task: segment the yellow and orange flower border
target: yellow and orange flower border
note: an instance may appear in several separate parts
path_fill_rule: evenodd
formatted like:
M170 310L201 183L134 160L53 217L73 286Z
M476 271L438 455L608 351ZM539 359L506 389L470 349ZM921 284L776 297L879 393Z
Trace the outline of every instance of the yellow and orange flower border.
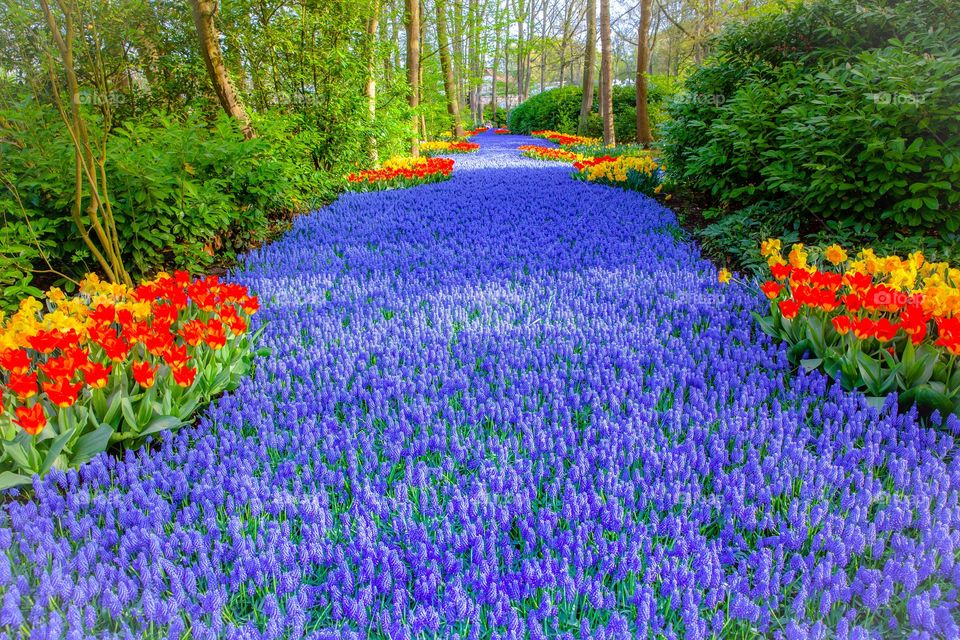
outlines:
M785 253L781 240L773 238L761 243L761 252L771 272L760 288L771 304L767 317L758 317L765 332L788 342L791 360L810 369L820 368L832 376L838 376L847 389L862 389L878 403L890 393L899 392L902 405L916 404L925 410L960 414L960 270L944 262L931 262L919 251L904 257L895 255L881 256L869 248L853 253L836 244L821 248L795 244Z
M215 276L195 279L183 272L161 275L134 288L103 282L92 274L82 281L76 294L69 296L55 287L43 299L25 298L16 313L0 322L0 489L28 483L33 474L77 465L112 445L137 446L150 436L186 423L197 406L223 391L234 387L249 368L255 336L248 336L249 318L260 306L243 285L222 282Z

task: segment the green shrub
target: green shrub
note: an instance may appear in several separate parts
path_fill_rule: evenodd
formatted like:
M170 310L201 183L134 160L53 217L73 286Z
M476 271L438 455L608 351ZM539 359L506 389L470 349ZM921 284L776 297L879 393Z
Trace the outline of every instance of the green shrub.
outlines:
M515 133L528 134L536 130L550 130L571 134L576 133L583 92L579 86L567 86L548 90L533 96L512 110L509 119L509 129ZM615 134L618 141L629 142L636 140L636 97L635 86L614 86L612 98L614 113ZM648 86L648 108L651 121L651 128L655 130L667 117L663 106L665 99L672 91L672 80L664 77L652 77ZM602 121L597 111L600 107L596 94L593 109L588 119L586 135L593 137L602 137Z
M302 126L298 116L271 114L258 123L259 136L245 141L234 121L222 115L211 123L193 114L180 119L157 113L149 117L128 120L110 132L107 145L108 190L127 266L136 278L164 268L178 268L198 272L266 239L272 221L315 206L333 197L350 165L345 161L332 170L318 169L321 142L315 129ZM69 216L74 198L73 149L61 124L49 111L34 106L9 114L12 135L3 150L2 169L28 211L33 231L28 233L23 214L10 192L0 200L0 212L8 222L3 229L4 248L0 254L0 284L13 296L30 281L24 279L32 268L46 268L35 246L40 241L57 270L76 277L95 267Z
M582 98L582 91L577 85L547 90L535 95L514 108L509 115L508 127L513 133L528 134L536 130L551 130L573 134L577 126Z
M726 29L716 41L712 57L686 79L684 91L673 98L667 108L670 118L663 126L662 152L672 178L683 186L709 194L726 214L756 203L773 203L779 223L812 234L835 222L854 221L882 235L897 231L907 236L919 232L940 233L960 229L960 129L960 20L946 2L875 0L855 5L841 0L818 0Z

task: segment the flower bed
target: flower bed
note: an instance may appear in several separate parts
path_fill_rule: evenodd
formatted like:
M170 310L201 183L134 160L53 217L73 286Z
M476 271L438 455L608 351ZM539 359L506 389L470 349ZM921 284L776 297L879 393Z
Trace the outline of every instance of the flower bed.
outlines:
M401 188L442 181L449 178L454 166L454 160L449 158L429 157L395 157L384 162L381 168L366 170L351 174L346 177L353 191L372 191L396 188Z
M580 161L584 159L582 155L562 149L537 145L522 145L517 148L524 156L540 160L566 162L569 163Z
M601 144L599 140L595 138L566 134L548 130L540 130L531 132L532 136L549 140L562 146L583 145L594 145Z
M234 278L260 293L269 325L261 340L274 351L249 379L210 407L198 424L170 435L157 450L93 460L78 471L54 472L37 482L34 501L9 501L0 508L0 631L9 637L127 639L476 638L952 638L957 636L957 550L960 546L960 419L944 416L942 429L928 429L912 413L898 414L890 401L881 411L816 371L791 371L783 347L760 334L750 312L763 309L755 291L716 284L717 272L692 243L677 240L674 214L640 194L574 182L486 144L455 183L346 198L296 220L292 232L248 255Z
M475 129L471 131L467 132L467 136L470 137L484 133L489 131L489 127L483 126Z
M604 156L586 159L574 163L574 168L578 171L573 175L578 179L635 190L651 196L659 194L662 188L663 173L661 167L648 156L622 156L616 157Z
M29 483L33 474L77 466L113 444L138 446L149 436L184 425L197 407L223 391L233 389L249 368L251 352L247 331L250 315L258 309L258 301L241 285L221 283L215 276L193 281L186 272L161 276L135 288L103 283L92 275L80 284L79 294L70 298L55 288L44 301L24 299L18 312L0 326L0 447L0 489Z
M509 129L505 128L498 128L494 130L494 134L503 135L508 135L511 133Z
M426 155L432 155L446 153L470 153L475 152L480 148L479 144L466 141L423 141L419 146L420 152Z
M928 263L919 251L904 259L898 256L879 257L867 248L853 258L838 244L822 249L794 245L786 258L782 257L782 242L772 238L761 245L772 275L761 288L771 302L769 316L760 320L765 332L788 342L791 360L810 369L821 368L832 377L838 377L846 389L862 389L879 403L891 392L899 392L902 404L918 404L924 410L960 414L960 275L960 271L944 263Z

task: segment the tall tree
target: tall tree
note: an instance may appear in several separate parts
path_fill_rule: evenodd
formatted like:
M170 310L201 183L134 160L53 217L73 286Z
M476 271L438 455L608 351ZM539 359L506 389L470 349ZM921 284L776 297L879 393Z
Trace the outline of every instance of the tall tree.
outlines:
M372 129L376 122L376 73L377 51L377 40L380 9L380 0L373 0L369 16L366 23L367 45L369 47L367 63L367 75L365 91L369 115L369 124ZM371 133L369 140L369 155L371 162L376 167L379 163L379 157L376 136Z
M612 105L612 61L611 28L609 0L601 0L600 5L601 66L601 78L600 89L601 111L603 122L603 139L605 145L615 145L614 119Z
M217 0L190 0L201 53L212 85L222 107L226 113L240 122L245 137L251 138L256 136L249 116L229 77L220 48L220 34L216 27L214 20L217 9Z
M464 132L459 109L458 92L451 60L447 27L446 4L445 0L435 0L435 5L437 17L437 33L441 67L444 80L444 85L447 101L447 109L453 121L455 137L463 137Z
M419 156L419 134L420 122L418 112L420 93L419 83L420 73L420 0L405 0L405 20L407 47L407 76L410 87L409 104L413 113L412 121L411 155Z
M578 126L578 132L581 136L586 133L589 116L592 109L594 97L594 78L596 62L595 56L596 26L596 0L588 0L586 15L586 33L583 75L582 100Z
M648 91L646 71L649 65L650 50L648 44L651 16L652 0L641 0L640 7L640 23L638 36L636 82L636 101L637 141L648 149L653 140L650 128L648 109Z

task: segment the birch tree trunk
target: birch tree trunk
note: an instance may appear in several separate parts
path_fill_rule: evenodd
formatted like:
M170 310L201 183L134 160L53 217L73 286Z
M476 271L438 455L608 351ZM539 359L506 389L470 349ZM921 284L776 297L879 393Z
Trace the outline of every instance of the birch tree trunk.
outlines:
M199 46L210 79L221 106L227 114L240 122L244 136L249 139L256 136L250 119L229 77L223 59L219 41L220 35L214 22L217 7L216 0L190 0L194 22L198 34Z
M582 100L578 128L578 132L581 136L586 133L589 116L592 108L594 95L594 78L596 62L595 56L596 26L596 0L588 0L586 20L587 22L584 59Z
M636 97L637 141L648 149L653 140L650 128L648 109L648 89L646 72L649 65L650 52L648 42L651 19L651 8L652 0L641 0L640 8L641 12L638 39L636 79Z
M372 129L376 122L376 73L377 51L377 41L380 7L380 0L374 0L371 9L371 14L367 20L366 29L369 50L367 64L367 74L365 91L369 116L369 125ZM378 145L376 136L371 133L368 141L369 145L368 153L372 164L377 167L379 163Z
M413 113L412 120L411 154L415 157L419 155L419 129L420 123L418 114L419 100L420 35L420 18L419 11L420 7L419 0L405 0L405 22L407 41L407 76L410 87L409 105Z
M603 121L603 137L605 145L615 145L615 138L614 121L612 107L612 65L611 30L609 0L601 0L600 5L601 66L601 85L600 89L601 109Z
M462 138L464 134L460 113L458 99L458 92L451 62L449 38L447 32L446 0L435 0L435 5L437 17L437 33L442 73L444 80L444 86L447 99L447 109L453 120L454 134L457 138Z

